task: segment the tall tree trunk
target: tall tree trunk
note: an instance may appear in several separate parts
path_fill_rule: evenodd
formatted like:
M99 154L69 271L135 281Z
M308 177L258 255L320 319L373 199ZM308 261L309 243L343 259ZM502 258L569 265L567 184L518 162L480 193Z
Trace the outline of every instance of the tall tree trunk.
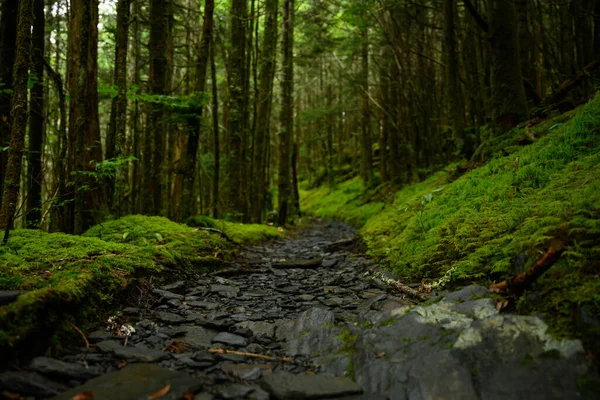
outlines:
M198 59L196 66L196 85L195 89L197 94L203 95L205 91L206 81L206 74L210 53L209 53L212 40L214 0L205 0L204 15L204 19L202 31L202 36L199 48ZM185 159L185 171L196 171L196 162L200 136L203 106L198 106L196 113L194 122L189 134ZM195 181L195 174L191 173L186 173L184 181L183 196L178 216L182 221L194 213L193 207L195 194L193 190Z
M243 146L246 137L244 113L248 99L244 98L246 55L246 34L247 0L232 0L231 13L231 38L230 67L231 72L229 92L228 123L229 149L228 161L230 174L229 187L229 200L228 209L237 213L244 213L246 208L246 200L244 196L245 161L243 157L245 153Z
M10 92L13 88L13 70L15 58L17 23L18 8L19 0L5 0L2 4L0 24L0 151L0 204L2 204L3 196L4 179L6 172L8 153L2 149L9 147L11 128L11 122L10 118L11 110L11 96Z
M491 57L491 80L493 120L503 132L512 128L528 117L528 108L521 76L517 23L517 18L514 0L497 0L489 3L488 8L489 33L492 52Z
M141 168L140 164L142 161L145 168L147 161L145 155L141 158L140 153L141 144L140 140L142 133L140 129L140 102L137 98L134 100L133 113L131 120L131 129L133 138L132 149L133 156L137 161L133 163L131 183L131 194L132 213L138 213L143 212L140 202L141 194L141 181L140 172ZM134 21L134 41L133 45L134 49L133 82L135 86L139 89L141 82L140 74L141 42L140 22L141 16L141 6L139 1L134 1L134 8L135 12Z
M291 146L293 134L293 70L294 16L294 0L283 0L282 17L282 44L281 48L282 58L281 99L280 124L278 151L278 159L279 163L278 174L278 222L281 226L286 224L288 216L289 206L292 194L291 179Z
M250 192L252 199L252 218L254 222L260 222L263 217L267 186L266 167L268 163L266 148L269 144L270 120L273 97L273 82L276 68L277 28L279 7L278 0L265 0L265 20L263 38L262 55L260 63L257 116L253 154L254 158L253 165L254 176L252 180L253 188Z
M219 195L220 173L220 153L219 130L218 107L218 101L217 84L215 60L215 42L213 37L211 41L210 50L211 73L212 89L212 114L213 132L214 154L215 161L214 164L213 183L212 194L212 215L215 219L219 217Z
M9 231L12 227L19 198L20 178L28 114L27 96L29 91L27 86L31 52L31 27L33 23L33 0L21 0L19 5L13 80L13 96L11 108L11 127L10 148L8 152L8 159L2 206L0 213L0 227L6 228L3 243L7 243Z
M34 227L39 225L41 218L42 194L42 156L45 120L44 111L44 65L45 29L44 0L34 0L34 22L32 34L32 54L33 66L32 73L35 77L34 83L30 93L29 145L27 178L28 182L26 189L28 194L27 199L26 216L27 226Z
M67 79L70 96L68 160L69 173L66 174L67 180L73 174L75 182L72 186L75 192L73 207L73 214L72 231L76 234L81 234L88 227L103 220L107 206L104 192L98 188L99 184L92 178L81 173L81 171L94 172L94 164L102 161L98 108L97 74L98 26L98 2L94 0L73 0L71 4L70 15Z
M465 112L459 82L459 59L457 49L457 43L455 31L456 7L456 0L445 0L445 19L444 32L445 44L447 55L447 93L449 101L449 111L454 143L459 154L463 155L465 150L465 137L464 133L465 125Z
M361 68L361 86L362 109L361 132L360 161L360 172L361 178L365 187L369 184L373 176L372 165L372 150L371 131L370 116L369 93L369 54L368 29L364 28L362 32L361 59L362 63Z
M158 102L152 102L149 106L146 135L144 142L145 176L147 177L144 183L144 213L158 215L162 209L162 199L163 191L166 190L162 174L165 145L166 128L164 122L164 106ZM170 24L168 20L169 12L169 2L162 0L150 0L150 37L149 48L150 68L148 80L148 92L155 96L165 95L167 90L168 54L168 49L166 37Z
M115 65L113 82L117 89L117 96L112 99L109 131L108 132L106 142L106 159L120 158L125 155L125 143L127 120L127 61L128 39L128 30L130 14L130 0L119 0L117 4L117 28L115 40ZM108 196L112 213L119 217L121 216L124 210L124 191L127 185L127 181L126 164L117 168L115 177L111 179L108 184Z

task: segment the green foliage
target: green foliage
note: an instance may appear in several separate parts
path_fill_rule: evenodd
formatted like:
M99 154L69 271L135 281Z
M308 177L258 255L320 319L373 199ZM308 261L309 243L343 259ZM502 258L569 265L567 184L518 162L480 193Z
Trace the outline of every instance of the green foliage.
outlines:
M555 330L575 334L571 317L573 309L586 304L600 316L600 279L596 271L600 250L600 95L594 100L574 112L536 126L527 134L518 129L485 145L487 157L494 157L486 164L453 181L451 166L422 182L407 186L395 194L393 204L384 206L377 202L366 203L361 201L360 188L356 180L341 183L333 192L324 187L301 192L302 204L307 212L322 217L339 218L362 225L362 233L370 252L409 282L429 278L441 286L454 287L474 282L484 284L503 279L516 273L511 266L511 258L523 253L530 263L542 254L549 239L557 236L568 242L567 251L556 265L538 280L544 301L534 305L523 298L518 307L525 312L545 312L553 316ZM523 146L522 137L533 134L536 139ZM515 167L515 158L519 157L519 168ZM365 212L377 206L378 212Z

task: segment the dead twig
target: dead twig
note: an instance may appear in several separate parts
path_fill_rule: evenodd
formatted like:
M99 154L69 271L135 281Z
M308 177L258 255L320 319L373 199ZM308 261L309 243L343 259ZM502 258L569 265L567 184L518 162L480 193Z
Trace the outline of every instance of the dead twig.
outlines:
M73 324L69 322L67 324L76 331L80 334L83 339L85 343L86 349L89 349L90 346L88 341L85 335L78 327Z
M231 350L217 349L209 349L208 352L215 354L228 354L239 355L247 357L258 358L263 359L269 361L280 361L287 362L292 360L293 358L290 357L278 358L268 356L259 354L235 351Z
M194 228L197 230L207 231L212 233L216 233L220 235L225 239L231 243L237 246L241 246L240 244L236 242L231 238L224 232L218 229L214 228L203 227Z

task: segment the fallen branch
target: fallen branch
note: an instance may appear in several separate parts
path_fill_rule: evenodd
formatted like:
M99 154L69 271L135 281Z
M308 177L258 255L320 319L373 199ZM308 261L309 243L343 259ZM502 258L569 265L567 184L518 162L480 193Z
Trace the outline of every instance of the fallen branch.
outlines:
M358 241L358 237L353 237L355 238L348 238L340 240L339 240L328 245L327 248L330 251L339 250L356 245Z
M78 327L73 324L69 322L67 324L76 331L80 334L83 339L85 343L86 349L89 349L90 346L88 341L85 335Z
M215 354L230 354L263 359L269 361L280 361L287 362L292 360L293 358L291 357L277 358L259 354L235 351L231 350L217 349L209 349L208 352Z
M364 275L367 277L369 276L373 278L378 279L393 289L394 289L409 296L417 299L421 301L426 300L426 296L411 287L396 280L388 277L383 274L380 271L370 270Z
M551 241L550 247L544 255L533 263L533 265L526 271L500 283L490 285L488 289L493 292L504 292L509 290L517 294L521 294L543 274L554 265L554 264L560 257L565 248L564 243L557 239Z
M218 229L214 228L203 227L194 228L197 230L207 231L212 233L216 233L220 235L225 239L231 243L237 246L240 246L240 244L236 242L231 238L224 232Z

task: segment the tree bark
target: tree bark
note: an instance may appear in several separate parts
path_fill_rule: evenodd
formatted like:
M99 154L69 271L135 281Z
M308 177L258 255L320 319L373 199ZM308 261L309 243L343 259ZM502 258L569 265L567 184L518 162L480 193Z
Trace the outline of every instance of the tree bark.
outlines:
M369 92L369 52L368 29L364 28L362 32L361 57L361 88L362 108L361 131L360 162L360 172L363 184L366 188L373 177L372 164L372 149L371 132L370 115Z
M243 144L246 136L244 111L246 110L247 97L244 99L246 55L246 34L247 0L232 0L231 13L230 12L231 24L230 76L228 118L227 122L229 147L228 160L230 175L229 183L228 210L238 214L244 214L246 207L246 201L243 188L245 184L244 179L245 175L244 171L245 165Z
M19 5L13 80L13 95L11 107L11 127L10 148L8 152L8 156L2 206L0 213L0 227L6 228L3 243L6 244L9 232L12 226L19 199L20 181L21 170L28 115L27 97L28 93L28 76L30 64L33 15L33 0L21 0Z
M106 145L106 159L121 158L125 155L125 144L127 120L127 66L128 32L130 13L130 0L119 0L117 4L117 28L115 40L115 65L113 82L117 89L117 96L112 99L109 130L107 134ZM124 211L124 191L127 186L127 165L122 165L117 168L114 177L109 180L108 187L108 198L112 213L118 217L122 216Z
M219 218L219 195L220 173L220 149L219 130L218 107L218 98L215 59L215 42L213 37L211 41L210 55L211 69L212 93L212 113L213 133L214 155L215 159L214 166L213 180L212 197L212 215L215 219Z
M270 120L273 97L273 83L276 65L277 38L278 0L266 0L265 5L265 20L263 38L262 55L260 62L257 117L253 153L254 158L253 165L254 176L252 180L253 188L250 193L252 197L252 218L254 222L260 222L263 217L267 186L266 166L268 162L266 148L269 144Z
M459 59L457 49L457 43L455 30L456 8L456 4L455 0L445 0L444 7L445 15L444 36L447 55L447 90L449 111L453 137L455 146L459 154L463 155L465 150L465 137L464 133L465 125L465 115L464 104L460 87Z
M280 129L279 135L278 154L278 223L281 227L287 223L290 202L292 194L291 179L291 146L293 134L293 72L294 8L294 0L283 0L282 15L282 43L281 47L282 61L281 92Z
M11 122L10 118L11 110L11 102L12 96L10 92L13 88L13 70L15 58L18 6L18 0L4 0L2 6L0 24L0 131L0 203L2 205L4 181L7 166L8 154L4 149L9 146L11 130Z
M204 19L202 31L202 36L199 48L198 59L196 66L196 86L195 90L198 95L203 95L205 91L206 81L206 73L209 60L213 26L214 0L205 0L204 15ZM197 155L201 130L201 123L203 111L203 105L198 105L196 112L195 119L190 130L185 158L185 171L195 171ZM180 220L184 221L186 218L195 213L193 207L195 194L193 190L195 182L195 174L191 173L187 173L184 180L183 195L179 215Z
M67 168L66 179L74 179L70 187L74 192L74 202L67 206L72 209L72 222L68 226L68 231L79 235L90 226L103 220L107 207L104 191L99 190L100 183L86 174L94 172L95 164L102 161L98 108L97 74L98 32L98 2L94 0L74 0L71 3L69 29L67 78L67 85L70 96Z
M503 133L527 118L529 113L522 80L519 56L519 45L517 31L517 17L514 0L497 0L488 3L488 15L491 50L491 86L492 96L491 100L492 106L493 120Z
M27 176L28 182L26 189L28 193L27 198L26 219L28 227L35 227L39 225L41 219L42 193L42 155L45 124L44 107L44 59L45 37L45 23L44 0L34 0L34 22L32 34L32 58L33 64L32 73L35 77L34 83L30 93L29 141L28 166Z

